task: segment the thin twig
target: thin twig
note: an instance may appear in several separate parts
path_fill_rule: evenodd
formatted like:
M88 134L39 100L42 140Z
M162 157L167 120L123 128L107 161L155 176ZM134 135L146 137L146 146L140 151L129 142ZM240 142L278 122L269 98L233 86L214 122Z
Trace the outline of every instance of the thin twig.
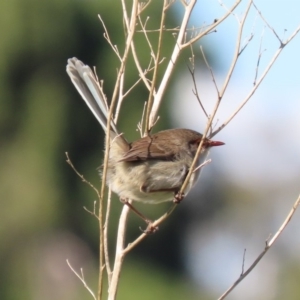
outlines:
M233 56L232 62L226 76L222 89L220 90L219 97L222 98L227 88L231 78L237 62L240 52L240 48L243 31L244 26L249 12L252 4L252 0L250 0L247 5L245 13L243 18L239 24L239 28L237 40L235 48L235 52Z
M150 54L151 56L155 61L156 57L156 56L152 46L152 44L149 39L148 35L145 29L150 18L151 17L147 17L144 24L143 23L139 14L138 18L140 25L144 34L144 36L148 45L148 46L150 50Z
M212 80L214 84L218 97L219 97L220 94L219 91L216 81L212 68L209 64L207 60L202 46L200 46L200 50L204 61L207 67L210 72Z
M192 0L187 3L189 4L185 3L185 11L181 25L178 33L176 42L169 62L156 94L154 96L153 104L152 104L148 127L152 128L154 123L157 118L158 112L162 99L163 95L166 91L166 87L170 79L170 77L174 69L175 64L177 60L182 49L182 43L183 43L186 30L189 19L195 4L197 0Z
M270 25L263 16L262 14L257 7L253 1L253 5L256 10L265 24L266 24L273 33L278 40L280 44L283 44L283 41L282 40L274 29L274 28L270 26Z
M147 2L140 2L138 6L138 15L140 15L148 6L151 2L151 0L147 0Z
M129 52L132 46L133 37L134 35L137 16L138 7L139 3L138 0L134 0L132 4L132 8L130 20L128 18L126 7L125 0L121 1L123 11L123 15L127 31L127 35L125 48L117 78L109 112L108 117L107 124L107 128L109 128L110 122L117 98L121 78L124 72ZM125 233L127 218L124 217L119 220L119 228L124 228L124 236L119 238L119 233L116 246L116 254L115 258L114 267L108 292L108 300L115 300L117 291L123 258L120 254L119 249L123 247L122 244L122 238L125 239ZM105 161L103 171L101 194L102 199L103 199L105 188L106 176L108 163L109 151L109 147L107 147L105 153ZM106 136L106 145L109 145L110 139L110 132L108 129ZM98 300L102 299L101 298L101 293L98 294ZM99 290L103 288L100 285L100 278L99 281ZM100 229L100 234L104 231ZM104 241L102 236L102 246ZM121 217L123 216L121 213ZM100 209L99 212L100 215ZM101 283L102 286L102 280Z
M93 216L99 221L98 215L96 213L96 203L98 202L94 201L93 211L92 211L88 209L84 206L83 205L83 209Z
M191 69L188 65L188 69L191 75L193 82L193 84L194 88L193 93L196 97L201 108L207 118L208 118L208 115L200 98L200 94L199 94L196 82L195 67L195 61L194 56L195 58L193 51L192 45L191 44L191 49L192 55L190 59L191 65Z
M144 239L149 235L147 233L143 233L131 243L129 243L125 249L123 251L123 255L127 254L129 252L135 247ZM156 227L166 220L172 213L177 206L177 204L172 204L171 208L163 215L158 219L154 221L151 225L155 228Z
M118 232L117 236L116 249L114 265L110 284L109 288L108 299L109 300L115 300L117 292L122 266L125 255L124 247L125 241L127 222L130 210L129 206L125 205L124 204L119 221Z
M204 142L205 138L206 139L209 130L212 125L212 122L217 111L218 106L217 104L213 112L212 116L209 117L201 140L196 153L194 157L193 161L191 165L188 173L182 185L179 193L182 194L183 194L189 183L189 181L195 168L199 157L202 151Z
M123 98L125 98L134 88L135 87L142 81L140 80L143 80L141 76L133 85L129 88L128 89L123 95ZM154 66L152 67L149 66L153 63L152 62L152 57L149 63L149 65L145 71L143 73L144 76L150 72L154 69ZM165 59L166 58L162 58L159 62L160 65ZM145 77L145 80L150 83L151 81Z
M152 124L154 126L154 124L155 123L151 124L149 122L153 101L153 97L155 96L156 90L155 92L155 87L157 79L159 63L161 54L162 41L163 33L163 29L165 21L166 16L166 12L170 5L168 5L168 0L164 0L161 18L160 25L160 30L158 40L158 44L157 48L156 55L154 53L152 47L150 47L151 51L152 54L153 52L154 64L154 69L152 78L151 83L151 87L147 103L147 108L145 118L145 126L144 135L148 135L152 128ZM145 36L147 37L147 35L145 32Z
M275 53L269 64L265 69L258 81L257 81L255 85L238 107L222 125L216 130L215 130L211 136L212 137L216 135L219 132L232 121L232 120L237 114L245 105L253 95L256 91L259 86L268 73L271 68L286 45L298 34L300 30L300 25L287 40L285 43L283 43Z
M224 15L209 26L208 25L207 29L197 35L193 38L189 40L185 43L181 45L183 49L184 48L189 46L189 45L194 43L199 40L210 32L231 15L236 8L241 2L243 0L239 0L234 3L234 4ZM187 4L190 5L190 4L191 3Z
M189 32L199 32L205 28L206 28L211 25L203 25L200 27L194 27L194 26L190 28L186 28L186 31ZM177 32L181 29L179 28L181 27L177 26L173 28L166 28L164 25L163 30L165 32ZM145 29L145 30L145 32L150 33L155 33L160 31L160 29L153 29L149 30ZM136 30L137 33L143 33L144 31L144 30Z
M92 296L94 300L96 300L96 296L95 295L91 289L87 284L84 278L83 270L81 268L81 275L78 274L71 265L67 259L66 261L69 267L72 271L80 280L83 284L84 286Z
M246 9L243 20L241 21L240 26L235 53L231 65L224 82L222 89L218 94L218 97L212 112L207 121L206 127L194 158L189 171L180 189L180 193L184 193L184 192L188 185L194 169L197 163L197 161L202 151L204 141L207 136L219 107L223 96L227 88L229 81L231 77L237 61L239 52L243 28L253 0L250 0ZM209 137L212 137L214 133L211 133Z
M224 1L218 0L219 3L222 8L228 12L231 10L222 2ZM239 22L239 16L238 18L237 14L232 11L231 14L235 17L238 22Z
M124 71L120 79L119 91L119 95L118 99L115 113L114 122L116 123L118 119L120 110L124 99L123 93L124 83L124 76L125 78L124 73L125 75Z
M68 152L65 152L65 154L67 158L66 162L68 163L76 174L82 181L83 182L90 186L95 192L97 195L99 199L100 197L100 195L98 190L92 183L85 179L85 177L77 171L77 170L70 159L69 156Z
M223 17L218 20L201 33L187 42L185 42L186 30L189 19L195 4L196 4L196 0L191 0L189 1L182 1L184 6L185 10L180 29L178 33L177 38L173 51L172 55L165 72L162 80L155 96L154 99L149 120L149 127L152 128L154 122L157 118L158 112L162 99L163 95L166 91L166 87L170 79L170 77L173 72L176 61L177 62L179 55L184 48L189 46L213 30L217 26L227 18L239 4L242 0L237 0L235 4L231 8L229 12L225 13Z
M246 253L246 249L244 249L243 257L242 266L242 271L240 275L241 276L244 272L245 263Z
M104 249L105 265L107 270L108 280L108 286L110 286L111 279L112 275L112 271L111 269L109 256L108 237L109 219L111 212L111 195L112 197L111 189L108 190L107 202L106 213L104 227L104 233L103 231L104 237Z
M198 166L193 170L193 174L194 173L205 166L206 165L210 163L211 163L211 159L209 159L205 161Z
M136 51L134 42L132 42L131 45L131 51L133 55L134 61L139 73L139 75L143 81L147 89L150 91L151 87L151 85L145 75L147 74L143 71L138 58ZM152 61L152 57L150 60L150 64Z
M259 68L260 62L262 55L262 54L265 50L262 51L261 48L262 50L262 44L264 33L264 31L263 31L261 36L259 49L259 53L256 66L255 77L253 83L254 87L255 85L257 80Z
M137 125L137 128L139 132L141 137L143 136L143 129L142 125L144 121L145 112L146 110L147 104L145 101L143 108L142 116L141 119Z
M292 218L296 210L300 203L300 194L298 198L299 199L297 199L288 215L276 233L271 240L267 240L264 249L251 265L246 271L242 273L238 279L217 299L221 300L225 298L242 280L251 272L263 257L266 253L272 246L286 227Z
M109 128L113 113L118 97L120 83L124 72L131 45L135 30L136 18L137 16L138 0L134 0L132 6L131 19L130 17L129 27L127 28L128 34L127 33L126 43L119 70L117 76L115 87L114 89L110 107L107 118L107 128ZM105 152L104 163L102 177L101 195L99 207L99 213L100 247L100 257L99 261L100 269L98 289L98 300L100 300L102 293L104 256L104 245L103 222L102 218L103 216L103 202L105 191L105 186L107 173L109 153L110 149L110 130L107 130L106 135L106 144L107 146ZM126 10L125 0L122 0L123 11ZM113 297L110 294L109 297ZM109 299L115 299L114 297Z
M104 29L105 33L103 35L105 39L106 39L108 43L119 59L121 62L121 57L119 52L117 46L112 43L110 38L109 35L108 31L103 20L104 19L102 19L100 14L98 14L98 17Z

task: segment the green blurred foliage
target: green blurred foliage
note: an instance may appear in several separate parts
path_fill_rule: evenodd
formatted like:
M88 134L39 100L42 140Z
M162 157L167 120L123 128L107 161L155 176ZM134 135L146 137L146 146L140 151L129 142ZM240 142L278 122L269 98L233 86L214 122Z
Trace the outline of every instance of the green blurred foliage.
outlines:
M96 65L99 77L105 80L105 90L109 99L111 95L119 62L103 37L103 28L96 14L101 14L113 41L122 53L124 41L120 3L112 1L55 1L14 0L2 2L0 12L1 43L0 62L0 136L1 140L0 155L0 199L1 203L0 218L0 299L90 299L89 295L75 276L67 267L65 260L75 261L75 268L84 267L85 274L95 291L97 286L98 226L96 220L83 210L83 205L92 210L96 196L75 174L65 162L65 152L69 151L71 159L78 170L96 185L101 186L96 168L101 165L104 133L75 90L65 72L65 65L69 57L76 56L89 65ZM167 261L166 265L174 265L173 270L180 270L179 255L175 249L170 255L170 248L179 241L172 229L174 223L170 222L162 227L164 231L135 250L123 273L120 295L121 299L164 299L168 297L179 299L185 295L191 299L192 293L178 274L161 266L160 262ZM120 126L130 141L139 135L135 130L148 95L144 87L140 86L134 89L130 97L123 103ZM116 226L121 205L114 198L111 225L111 247L113 247ZM143 67L147 66L150 51L144 40L138 37L137 44ZM130 57L130 63L127 69L125 88L131 86L139 77ZM147 13L153 15L149 22L150 28L155 28L160 16L159 12L160 1L151 5ZM139 234L140 221L131 215L129 239ZM169 53L173 37L167 33L164 38L164 55ZM149 208L149 216L156 216L165 211L167 206ZM155 129L167 128L167 118L163 117ZM134 260L136 256L150 261L142 266ZM157 33L152 33L149 38L154 40Z

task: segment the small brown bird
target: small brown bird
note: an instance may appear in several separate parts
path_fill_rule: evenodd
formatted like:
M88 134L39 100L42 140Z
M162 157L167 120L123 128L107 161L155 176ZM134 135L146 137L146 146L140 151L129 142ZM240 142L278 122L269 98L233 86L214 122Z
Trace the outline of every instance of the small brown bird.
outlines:
M131 143L127 142L125 138L118 131L115 124L111 121L110 132L110 147L107 176L107 184L123 201L134 200L153 204L165 201L172 201L180 189L187 175L200 142L202 138L201 134L195 131L187 129L172 129L159 132L139 139ZM108 109L104 99L103 93L97 78L89 66L85 65L75 57L68 60L67 68L67 72L76 88L103 128L106 131ZM222 142L205 139L202 152L199 159L199 163L204 161L210 147L224 145ZM201 167L191 177L188 185L184 193L186 195L195 183L199 175Z

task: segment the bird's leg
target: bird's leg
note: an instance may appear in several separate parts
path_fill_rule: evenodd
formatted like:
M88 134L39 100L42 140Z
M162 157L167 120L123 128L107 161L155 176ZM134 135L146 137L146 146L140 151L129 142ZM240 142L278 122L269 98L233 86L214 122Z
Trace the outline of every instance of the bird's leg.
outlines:
M160 229L156 226L153 226L153 221L152 221L149 219L134 207L128 200L129 199L124 198L120 198L120 200L123 204L128 206L131 210L143 220L144 220L147 225L147 228L144 230L141 229L143 232L147 234L154 233Z
M184 192L180 192L180 190L176 190L178 191L175 191L174 196L173 203L177 204L182 203L180 202L184 199L185 195ZM189 172L189 169L187 168L183 170L185 171L185 173L182 179L182 184L183 184Z

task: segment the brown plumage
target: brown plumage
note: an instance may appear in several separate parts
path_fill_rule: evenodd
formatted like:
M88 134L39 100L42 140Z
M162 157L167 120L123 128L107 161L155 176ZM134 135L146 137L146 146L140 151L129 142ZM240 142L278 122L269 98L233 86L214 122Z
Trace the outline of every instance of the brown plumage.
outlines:
M202 137L202 134L192 130L186 129L172 129L158 132L129 143L126 140L118 131L115 124L112 121L109 128L111 137L107 176L107 183L110 188L123 199L130 199L143 202L154 203L158 203L164 201L170 201L174 199L174 193L179 191L184 181L189 170ZM105 131L107 131L107 106L104 100L104 94L100 85L91 69L76 58L68 59L67 71L74 85ZM205 139L199 159L199 163L203 162L207 155L209 147L222 145L225 143ZM193 172L187 187L184 193L187 194L194 184L199 175L201 167L195 172Z

